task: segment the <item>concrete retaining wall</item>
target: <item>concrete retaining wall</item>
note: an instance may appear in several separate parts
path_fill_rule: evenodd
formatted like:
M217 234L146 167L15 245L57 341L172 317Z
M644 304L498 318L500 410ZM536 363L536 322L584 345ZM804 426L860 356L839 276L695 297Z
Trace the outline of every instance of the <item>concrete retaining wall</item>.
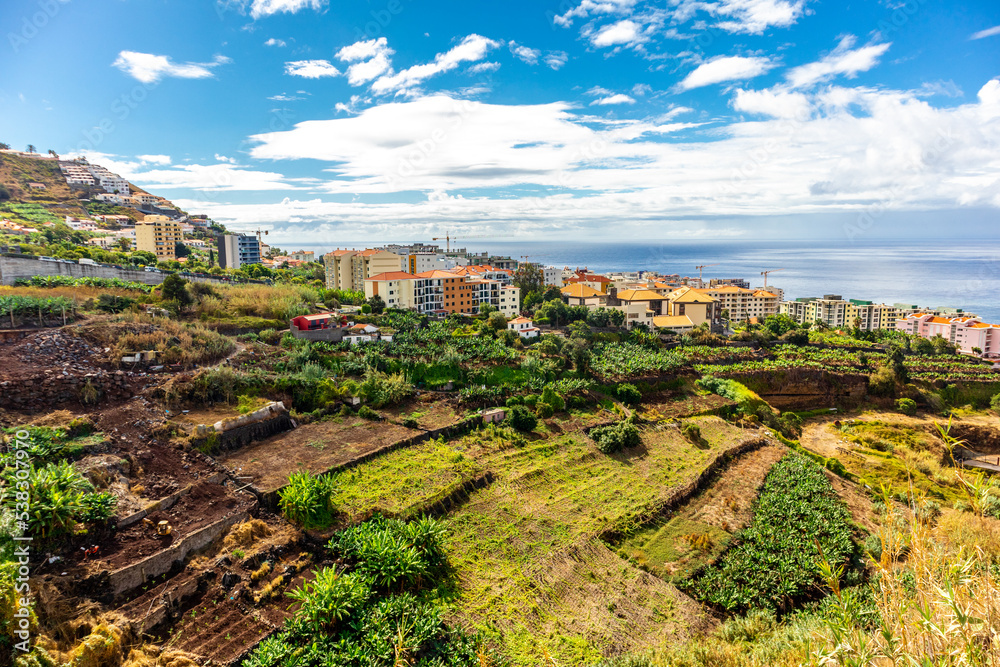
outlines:
M29 278L33 276L48 276L63 275L73 278L93 277L98 278L118 278L122 280L150 285L160 285L169 273L149 272L144 270L122 269L113 266L100 264L84 264L44 261L32 256L20 256L8 254L0 254L0 285L13 285L18 278ZM229 282L220 278L200 276L182 276L189 281L222 284Z
M185 537L168 548L133 564L107 574L108 591L111 596L116 597L139 587L149 579L159 576L169 571L176 565L182 564L189 555L209 545L232 526L248 519L258 506L255 502L250 508L220 520Z
M168 509L177 503L181 497L189 494L196 484L190 484L184 488L147 506L143 509L133 514L118 520L116 525L118 530L123 529L136 523L144 518L149 514L155 512ZM221 484L226 478L225 473L217 473L196 483L198 484L206 483Z

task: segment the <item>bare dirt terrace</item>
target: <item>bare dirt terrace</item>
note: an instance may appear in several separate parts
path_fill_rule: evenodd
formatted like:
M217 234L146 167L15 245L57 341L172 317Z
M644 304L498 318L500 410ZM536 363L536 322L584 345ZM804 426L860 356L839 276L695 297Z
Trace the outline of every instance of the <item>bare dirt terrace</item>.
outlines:
M370 421L356 417L339 418L307 424L288 432L277 435L221 457L221 462L239 478L245 479L263 494L272 493L286 485L290 474L301 470L316 474L325 472L348 463L405 439L419 435L423 432L386 422Z

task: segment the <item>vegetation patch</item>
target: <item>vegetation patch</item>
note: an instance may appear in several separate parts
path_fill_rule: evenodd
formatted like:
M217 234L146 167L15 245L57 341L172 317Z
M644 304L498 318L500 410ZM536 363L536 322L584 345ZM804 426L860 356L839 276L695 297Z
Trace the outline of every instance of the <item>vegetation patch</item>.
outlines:
M740 535L739 543L727 552L719 563L708 568L691 583L692 593L699 599L731 611L745 610L752 607L763 607L786 610L796 603L813 596L823 579L818 565L823 558L835 567L848 565L855 552L849 513L821 469L807 458L792 453L772 468L753 507L753 521Z

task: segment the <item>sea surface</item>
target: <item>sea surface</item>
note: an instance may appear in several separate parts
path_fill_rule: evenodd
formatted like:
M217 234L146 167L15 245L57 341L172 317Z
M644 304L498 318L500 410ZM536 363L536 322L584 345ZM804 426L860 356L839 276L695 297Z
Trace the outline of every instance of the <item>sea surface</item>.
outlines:
M977 314L988 322L1000 323L1000 238L973 240L930 240L908 241L868 239L852 243L841 241L751 241L717 240L681 242L673 241L634 243L468 241L465 245L469 251L485 251L549 265L587 268L594 272L648 270L668 274L698 276L696 265L705 264L704 278L745 278L755 287L763 285L762 270L783 269L768 276L768 285L783 288L786 299L832 295L878 302L915 304L924 307L953 307ZM330 251L336 243L311 245L318 253Z

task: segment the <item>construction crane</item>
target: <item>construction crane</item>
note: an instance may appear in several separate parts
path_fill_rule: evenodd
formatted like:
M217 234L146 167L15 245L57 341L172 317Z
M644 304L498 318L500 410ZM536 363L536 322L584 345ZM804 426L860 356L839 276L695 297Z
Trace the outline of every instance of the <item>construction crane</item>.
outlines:
M717 266L719 264L709 264L705 265L699 265L695 267L695 268L699 270L699 281L702 281L702 270L709 267L713 266Z
M760 275L764 276L764 289L767 290L767 284L768 274L781 271L787 270L785 269L775 269L773 270L766 270L761 272Z
M473 236L452 236L447 232L445 237L433 237L432 241L446 240L446 252L450 252L450 240L467 240L478 239L499 238L495 235Z
M256 235L259 243L263 242L262 241L262 235L266 236L270 232L267 230L263 230L259 228L252 232Z

